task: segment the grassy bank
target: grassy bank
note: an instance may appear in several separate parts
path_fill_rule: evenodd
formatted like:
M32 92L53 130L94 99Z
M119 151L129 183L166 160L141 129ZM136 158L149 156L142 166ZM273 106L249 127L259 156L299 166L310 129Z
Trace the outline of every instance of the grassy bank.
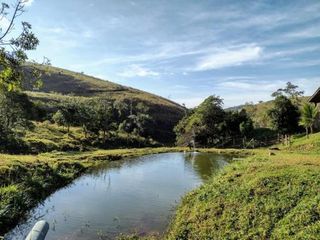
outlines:
M178 210L167 237L169 239L318 239L320 231L320 210L319 206L320 200L320 156L284 153L271 157L262 154L240 162L235 163L227 167L225 171L205 185L185 196Z

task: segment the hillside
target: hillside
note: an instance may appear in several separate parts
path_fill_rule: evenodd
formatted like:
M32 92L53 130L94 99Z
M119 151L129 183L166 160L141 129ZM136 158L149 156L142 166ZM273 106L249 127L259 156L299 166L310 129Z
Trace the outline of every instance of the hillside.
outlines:
M40 70L42 73L43 88L35 90L30 85L26 87L27 91L26 92L34 102L46 103L47 110L52 111L57 111L54 107L56 103L63 102L71 98L75 97L87 98L98 97L113 101L127 102L127 103L135 105L137 103L141 102L149 107L149 113L155 121L155 132L156 140L163 143L173 143L175 139L175 135L173 133L173 128L182 117L184 115L185 109L177 103L156 95L132 88L124 86L108 81L99 79L88 75L50 66L45 66L37 65L32 67L34 67Z
M271 126L270 120L267 114L268 110L270 110L273 106L273 100L269 100L271 101L261 102L256 104L250 103L242 105L232 107L225 109L228 111L238 111L242 109L245 109L253 121L255 126L261 128L270 128ZM301 103L305 102L310 98L308 97L301 97Z

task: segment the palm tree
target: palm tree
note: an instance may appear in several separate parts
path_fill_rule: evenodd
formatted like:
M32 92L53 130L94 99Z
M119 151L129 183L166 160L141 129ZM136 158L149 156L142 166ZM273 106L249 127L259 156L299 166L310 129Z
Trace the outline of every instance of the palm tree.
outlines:
M299 124L304 127L305 127L306 131L306 133L307 137L309 133L309 128L312 135L313 131L313 128L315 123L316 123L319 112L318 108L314 105L309 103L305 103L302 108L301 111L301 116Z

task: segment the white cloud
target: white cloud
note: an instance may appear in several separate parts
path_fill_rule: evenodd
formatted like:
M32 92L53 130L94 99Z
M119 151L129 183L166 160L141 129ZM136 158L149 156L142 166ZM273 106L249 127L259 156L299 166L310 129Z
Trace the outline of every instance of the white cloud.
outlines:
M261 57L263 50L261 47L252 45L254 46L249 46L233 48L211 53L211 54L204 57L198 62L196 66L195 71L203 71L222 68L226 67L242 65L244 63L252 61L257 60Z
M141 77L153 76L157 76L161 75L157 72L151 70L147 68L141 66L139 65L133 64L129 66L129 68L118 74L119 76L128 78L135 77Z
M23 3L23 5L28 7L31 6L34 1L35 0L24 0Z
M267 101L272 99L271 94L278 89L284 87L289 80L294 84L299 86L299 90L300 89L305 91L305 96L309 96L313 94L315 90L319 87L320 83L320 77L315 77L313 78L285 79L283 80L266 80L258 81L257 79L241 80L241 77L238 81L236 78L233 80L227 80L216 85L215 90L224 97L225 106L228 107L236 106L248 102L254 102L256 103L261 100Z
M259 90L266 91L274 91L286 83L282 81L272 82L274 81L267 81L247 80L242 80L240 79L236 80L236 79L232 81L227 81L219 83L217 86L221 88L225 88L226 90L239 91L247 90L252 91L261 91ZM261 89L261 86L263 86L263 89Z

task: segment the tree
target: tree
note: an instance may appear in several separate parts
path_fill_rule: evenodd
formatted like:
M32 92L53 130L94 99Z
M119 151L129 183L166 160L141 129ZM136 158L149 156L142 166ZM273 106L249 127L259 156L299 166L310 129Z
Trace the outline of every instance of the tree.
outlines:
M298 104L299 102L299 97L302 97L304 93L304 91L301 91L297 89L299 88L298 86L291 83L292 82L287 82L286 86L285 88L281 88L277 90L277 91L272 94L272 98L273 97L285 96L292 100L295 104Z
M66 124L66 120L62 111L60 110L59 110L52 116L52 120L58 125L61 126L65 126Z
M152 134L152 125L153 121L151 117L148 113L149 112L149 108L145 105L142 103L138 103L135 107L130 110L130 114L119 126L120 130L122 130L129 133L134 133L134 134L146 137Z
M21 145L20 136L24 135L25 129L26 129L32 126L31 122L27 119L31 116L29 116L32 112L32 104L26 95L18 92L9 92L3 89L0 89L0 150L12 151L16 152L17 149L20 149Z
M27 51L36 49L36 48L39 43L39 41L36 37L32 31L31 25L27 22L21 22L22 28L21 32L15 36L12 36L12 31L15 26L15 23L17 19L24 11L25 4L29 1L27 0L18 0L15 4L10 7L7 3L2 3L0 10L0 19L8 19L9 23L7 27L0 29L0 63L1 67L0 78L0 87L1 87L10 91L18 90L22 87L24 72L23 65L28 58L26 52ZM34 83L39 84L39 72L35 70L31 72L34 79ZM12 8L12 12L10 17L10 11Z
M287 135L288 134L296 133L299 129L299 125L298 124L300 115L299 112L298 108L291 102L291 100L286 97L282 95L277 97L274 102L274 107L268 111L268 114L271 120L273 128L281 134Z
M113 120L113 115L114 111L113 106L111 102L103 99L98 99L95 104L95 108L97 119L97 123L99 130L103 132L103 140L106 141L107 133L109 131L115 128L115 124Z
M77 120L76 117L76 116L78 109L77 105L78 107L77 101L73 100L72 101L68 101L63 103L59 106L58 115L56 116L56 120L61 124L67 128L67 131L69 134L70 130L70 126L75 125ZM57 124L59 123L57 122L56 122Z
M313 104L309 103L305 103L302 108L301 111L301 116L299 124L305 128L306 129L306 133L307 137L309 133L309 128L312 135L313 131L313 128L318 118L319 111L317 107Z
M26 79L24 76L25 71L24 66L28 58L26 52L35 49L39 43L39 41L35 36L32 31L31 25L27 22L21 22L21 31L18 30L13 32L17 18L24 12L24 8L27 0L18 0L11 6L4 2L0 5L0 19L6 19L9 23L7 27L0 28L0 136L1 146L7 146L7 149L18 142L18 138L23 132L24 128L29 126L28 113L33 112L28 108L32 105L25 94L19 93L25 83ZM38 85L40 84L38 71L31 70L29 78L32 83Z

